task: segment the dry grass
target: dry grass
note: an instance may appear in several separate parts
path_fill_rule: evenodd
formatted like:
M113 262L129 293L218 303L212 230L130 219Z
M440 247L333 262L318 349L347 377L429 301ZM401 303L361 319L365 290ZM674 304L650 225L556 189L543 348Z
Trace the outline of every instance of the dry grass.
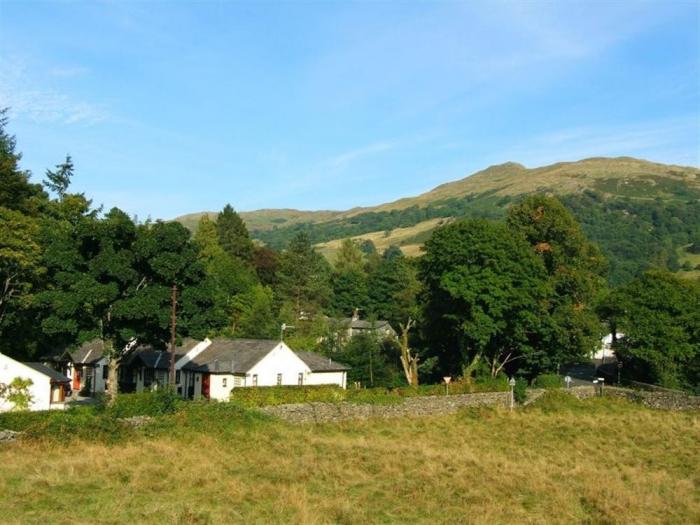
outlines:
M649 410L620 401L594 399L551 407L551 403L510 414L502 411L474 410L452 416L297 426L272 421L247 429L234 425L225 432L190 431L173 436L142 437L123 445L84 443L59 446L49 442L19 443L0 447L0 506L3 523L232 523L236 522L269 523L696 523L700 522L700 420L697 413L675 413Z
M367 240L371 240L380 253L393 245L400 247L405 255L412 256L417 256L421 254L420 248L423 244L404 244L405 241L414 237L419 234L432 230L445 223L453 222L451 218L437 218L421 222L413 226L402 228L396 228L388 232L378 231L355 236L350 238L358 241ZM336 254L340 247L344 239L338 239L323 243L317 244L316 247L330 262L334 261Z

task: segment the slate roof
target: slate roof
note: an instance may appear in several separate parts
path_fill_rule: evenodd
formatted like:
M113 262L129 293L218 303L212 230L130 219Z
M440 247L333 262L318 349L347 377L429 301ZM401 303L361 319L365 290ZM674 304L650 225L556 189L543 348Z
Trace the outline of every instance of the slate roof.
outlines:
M310 368L312 372L327 372L346 371L352 368L342 363L336 362L331 359L312 352L300 351L296 351L296 355Z
M375 329L373 330L388 329L395 331L391 327L388 321L382 320L373 321L355 319L351 318L345 318L340 321L344 324L353 329L364 329L368 330Z
M125 362L127 366L135 364L138 361L147 368L160 369L169 369L170 361L170 350L159 350L155 349L150 345L140 345L131 352ZM196 345L201 342L191 338L185 338L181 345L175 347L175 362L181 358Z
M184 365L182 369L200 372L244 374L252 368L281 342L277 340L239 339L218 339L213 339L209 346L193 359Z
M104 342L99 339L94 339L94 340L84 343L76 349L69 351L69 353L74 363L79 364L94 364L102 358L104 354Z
M25 362L21 363L28 367L50 378L52 383L57 383L70 382L70 379L61 373L41 363L35 362Z

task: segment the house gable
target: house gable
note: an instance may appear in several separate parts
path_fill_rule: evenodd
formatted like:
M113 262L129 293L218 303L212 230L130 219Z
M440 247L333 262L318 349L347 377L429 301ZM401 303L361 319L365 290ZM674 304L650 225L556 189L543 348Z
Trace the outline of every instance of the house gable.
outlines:
M257 386L273 386L278 384L278 374L281 374L281 385L299 385L299 374L302 374L302 383L306 384L309 376L312 372L308 365L293 351L282 341L269 352L249 369L245 372L250 385L254 384L253 377L257 378Z

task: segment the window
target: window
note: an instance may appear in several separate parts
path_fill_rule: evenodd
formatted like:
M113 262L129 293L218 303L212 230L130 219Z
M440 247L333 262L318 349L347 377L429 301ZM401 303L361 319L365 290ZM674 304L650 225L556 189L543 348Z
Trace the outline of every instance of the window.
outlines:
M280 373L277 374L277 379L276 384L279 385L277 386L282 385L282 374Z
M258 375L256 374L255 373L252 377L252 386L258 386Z
M176 371L176 377L175 382L176 384L180 384L181 380L181 373L180 371Z
M227 387L227 379L225 376L222 380L222 387Z
M301 386L303 385L303 376L304 376L303 372L299 372L301 373L298 373L298 385Z
M108 373L109 369L108 365L103 365L102 370L102 376L103 380L107 380L108 378Z

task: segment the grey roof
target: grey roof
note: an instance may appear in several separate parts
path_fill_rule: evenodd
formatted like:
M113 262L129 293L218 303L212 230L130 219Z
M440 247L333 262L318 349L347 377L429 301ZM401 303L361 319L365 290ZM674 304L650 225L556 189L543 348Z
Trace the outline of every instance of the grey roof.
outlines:
M364 320L349 318L345 318L340 320L343 325L347 326L352 329L359 330L389 330L394 333L394 331L389 322L385 320L378 320L374 321Z
M128 365L133 365L138 362L147 368L160 369L168 369L170 364L170 352L162 350L155 350L149 347L143 347L143 348L135 350L130 356L126 363ZM182 355L176 353L175 360L179 359Z
M35 362L25 362L21 364L23 364L46 376L50 378L52 383L70 382L70 379L61 373L41 363Z
M150 345L140 345L131 352L125 362L127 366L139 363L148 368L159 369L169 369L171 355L169 350L159 350L154 348ZM185 338L181 345L175 347L175 360L176 362L197 344L201 342L191 338Z
M337 362L336 362L331 359L312 352L302 351L296 351L296 355L310 368L312 372L325 372L346 371L352 369L347 365Z
M71 350L67 349L57 349L40 358L45 361L62 362L72 362L78 364L94 364L102 358L104 354L104 344L102 340L98 339L94 339L81 345L77 348Z
M84 343L76 349L69 351L70 356L75 364L94 364L102 358L104 354L104 342L99 339L95 339Z
M193 359L184 365L183 369L201 372L244 374L252 368L281 342L277 340L247 339L231 339L215 338L209 346Z

